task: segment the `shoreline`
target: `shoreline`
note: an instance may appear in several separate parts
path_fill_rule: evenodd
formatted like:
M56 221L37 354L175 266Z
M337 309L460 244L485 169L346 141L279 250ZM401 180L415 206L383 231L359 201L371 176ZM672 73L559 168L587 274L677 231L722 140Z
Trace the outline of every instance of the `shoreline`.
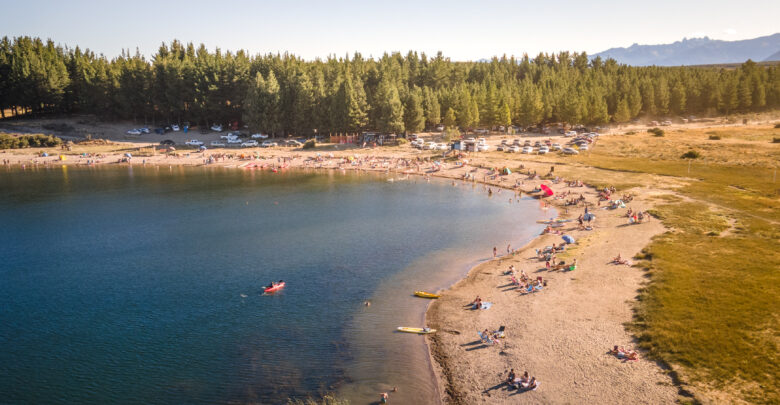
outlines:
M203 164L203 153L189 153L183 157L170 158L165 155L158 155L154 158L135 157L128 163L115 163L123 157L118 153L105 157L103 161L89 165L78 162L87 159L79 157L77 161L59 159L56 155L44 158L31 154L0 153L1 158L15 157L12 164L4 166L26 169L74 165L87 167L107 165L114 166L193 166L235 168L242 168L246 170L315 169L384 173L406 176L413 174L426 178L435 177L463 184L481 184L486 187L512 191L513 198L524 193L529 194L530 184L537 185L547 181L539 179L529 179L527 174L513 173L514 183L502 183L504 176L488 179L490 171L483 168L484 164L469 161L461 166L446 163L437 169L431 159L423 164L432 166L430 170L420 170L421 164L416 167L406 166L405 170L398 166L401 161L415 159L415 156L400 156L396 153L379 149L331 151L326 158L318 156L321 160L312 162L312 158L318 155L318 151L262 150L243 150L243 154L254 154L260 158L242 159L233 158L209 164ZM525 255L529 250L543 246L549 238L543 234L535 237L509 257L498 257L475 265L467 271L466 276L440 292L443 297L428 304L423 315L426 324L440 330L438 334L430 335L425 339L431 370L435 378L435 384L442 403L471 403L485 401L488 397L491 402L516 399L508 396L503 398L485 391L473 377L464 375L461 349L452 342L453 337L473 341L472 333L445 335L447 327L442 327L464 312L451 302L458 296L473 296L485 289L480 284L481 270L495 272L495 266ZM591 396L561 398L533 395L549 389L551 377L540 375L538 379L546 384L540 391L522 395L523 399L533 402L564 402ZM646 400L674 400L677 391L665 376L656 383L665 385L665 393L659 396L653 395ZM631 320L630 313L627 318L613 323L624 337L619 344L627 345L632 339L621 323ZM484 361L466 361L469 369L490 368ZM573 214L555 204L549 204L557 210L559 218L570 218ZM577 187L577 191L588 195L590 201L594 190L590 187ZM521 162L536 170L547 164L535 162ZM556 194L566 189L561 185L551 185ZM25 162L44 160L46 164L25 165ZM653 362L650 368L660 375L662 370ZM502 379L493 372L491 378L495 385ZM350 155L357 156L357 164L348 164ZM463 179L464 173L477 173L469 179ZM621 252L626 257L632 257L636 252ZM641 270L632 267L631 272L641 275ZM638 278L633 286L635 291L640 287ZM491 315L501 312L495 305ZM553 289L558 281L553 277L553 285L547 288ZM506 324L505 320L496 320L497 324ZM474 325L468 330L488 325ZM448 302L447 308L442 308L444 302ZM603 345L604 350L611 346ZM544 291L539 294L544 294L551 291ZM659 227L658 220L653 220ZM510 333L508 340L513 340ZM493 195L500 196L499 191ZM468 384L463 380L471 380ZM139 165L138 160L144 161Z

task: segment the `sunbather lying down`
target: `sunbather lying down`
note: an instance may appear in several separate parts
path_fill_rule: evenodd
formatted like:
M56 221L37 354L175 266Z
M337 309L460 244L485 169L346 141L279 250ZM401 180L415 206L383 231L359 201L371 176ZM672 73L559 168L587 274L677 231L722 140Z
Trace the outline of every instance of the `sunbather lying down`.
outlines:
M620 359L635 361L639 359L639 355L636 351L629 349L625 349L616 345L608 352L614 355Z

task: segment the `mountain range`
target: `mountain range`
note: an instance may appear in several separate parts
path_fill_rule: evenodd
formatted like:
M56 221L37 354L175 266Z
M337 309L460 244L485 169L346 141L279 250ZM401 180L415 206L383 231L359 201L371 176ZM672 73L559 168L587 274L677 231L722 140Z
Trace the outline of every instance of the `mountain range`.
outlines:
M614 48L592 55L591 59L599 56L603 59L612 58L623 64L638 66L647 66L651 65L664 66L695 65L734 63L742 63L749 59L757 62L764 61L780 61L780 32L773 35L744 40L734 41L713 40L707 37L686 39L669 44L649 45L634 44L626 48Z

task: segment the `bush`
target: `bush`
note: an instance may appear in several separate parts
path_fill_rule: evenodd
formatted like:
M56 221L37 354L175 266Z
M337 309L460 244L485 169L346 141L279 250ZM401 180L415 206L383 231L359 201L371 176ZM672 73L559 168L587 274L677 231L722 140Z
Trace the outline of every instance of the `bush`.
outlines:
M404 138L398 138L397 141L399 145L404 145L409 143L408 139Z
M659 137L663 137L664 135L664 131L661 129L656 127L648 130L648 132L654 134L654 136Z
M721 136L717 135L710 135L709 138L709 140L721 140Z
M625 135L634 135L637 133L634 131L628 131L630 132L626 132Z
M773 139L773 143L780 143L780 138L774 137Z
M780 129L780 123L776 123L778 124L775 124L774 128L778 129L779 127Z
M694 150L690 150L682 155L681 158L686 159L697 159L701 157L700 153Z
M0 149L17 149L31 147L51 147L58 146L62 144L61 138L39 134L31 135L20 135L16 136L8 134L0 134Z
M313 139L309 139L303 144L302 149L311 149L316 147L316 141Z

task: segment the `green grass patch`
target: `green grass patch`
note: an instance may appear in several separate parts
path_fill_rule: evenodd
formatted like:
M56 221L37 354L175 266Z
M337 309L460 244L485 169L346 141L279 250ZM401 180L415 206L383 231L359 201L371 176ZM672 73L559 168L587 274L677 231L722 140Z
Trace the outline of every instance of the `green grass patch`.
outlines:
M642 255L643 265L649 266L652 282L641 294L632 329L639 338L640 346L653 356L670 364L684 367L686 376L692 380L706 383L728 392L740 381L751 382L738 391L742 398L754 403L777 403L780 399L777 383L780 367L778 355L778 314L780 310L780 254L776 248L780 234L767 234L767 221L748 220L744 230L725 237L712 237L729 228L728 222L724 217L696 203L662 205L657 212L664 222L675 230L655 239Z

